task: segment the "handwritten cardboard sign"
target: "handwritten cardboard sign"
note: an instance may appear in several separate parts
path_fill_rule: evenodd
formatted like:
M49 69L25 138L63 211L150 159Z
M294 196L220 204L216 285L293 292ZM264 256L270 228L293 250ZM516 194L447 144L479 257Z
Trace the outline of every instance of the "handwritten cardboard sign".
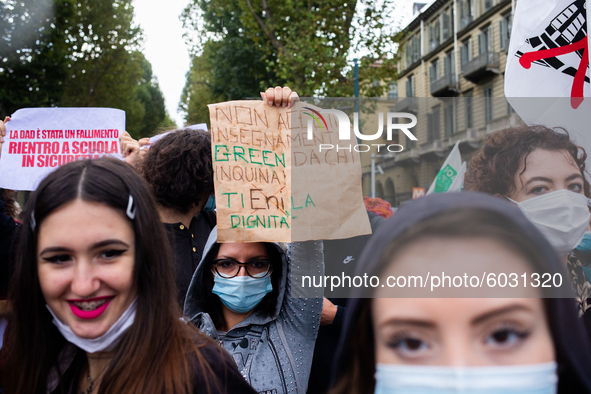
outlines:
M212 137L212 156L213 160L219 242L253 242L266 241L291 242L290 185L291 156L289 151L290 133L286 110L272 108L260 101L233 101L209 105Z
M29 108L16 111L6 125L6 134L0 157L0 187L17 190L35 190L41 180L57 167L70 161L102 157L107 155L121 158L118 134L125 129L125 112L117 109L103 108Z
M319 144L331 138L338 139L338 123L330 117L326 131L315 127L313 140L306 140L307 120L302 118L304 109L297 103L292 109L272 107L261 101L234 101L209 105L212 137L212 151L216 197L219 242L256 242L267 241L290 242L314 239L332 239L345 238L371 233L367 215L364 208L361 187L361 170L359 154L352 149L348 152L319 153Z

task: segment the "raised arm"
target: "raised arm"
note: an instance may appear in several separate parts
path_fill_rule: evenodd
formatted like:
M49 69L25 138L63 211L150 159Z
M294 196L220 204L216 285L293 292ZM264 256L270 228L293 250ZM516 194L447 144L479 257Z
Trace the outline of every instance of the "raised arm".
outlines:
M6 116L4 122L0 121L0 153L1 155L2 148L4 141L4 137L6 134L6 130L5 123L9 121L10 119L10 117Z
M324 257L322 241L293 242L288 250L288 260L287 285L281 313L285 324L294 325L296 330L300 332L306 337L316 337L320 322L323 305L323 287L318 288L311 285L316 277L316 284L324 274Z

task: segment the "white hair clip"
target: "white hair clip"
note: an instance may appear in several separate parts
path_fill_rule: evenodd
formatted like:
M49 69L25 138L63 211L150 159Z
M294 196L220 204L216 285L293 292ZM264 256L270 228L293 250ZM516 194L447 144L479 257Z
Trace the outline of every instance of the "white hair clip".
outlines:
M134 200L131 194L129 196L128 207L127 205L126 215L132 220L134 220L136 212L136 208L134 204Z

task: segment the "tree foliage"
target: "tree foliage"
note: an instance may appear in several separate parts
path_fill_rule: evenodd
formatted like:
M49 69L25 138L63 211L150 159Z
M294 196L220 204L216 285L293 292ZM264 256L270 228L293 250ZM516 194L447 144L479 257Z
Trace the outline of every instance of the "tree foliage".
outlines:
M368 53L361 59L360 80L363 94L369 96L381 96L385 87L395 76L393 51L396 35L391 32L386 19L392 12L393 0L193 0L185 10L182 17L187 31L186 35L195 57L192 68L187 77L187 83L180 107L187 112L189 118L195 114L192 100L199 101L198 95L209 95L223 100L257 96L259 91L278 84L286 84L303 96L353 96L353 72L349 59L352 51ZM377 79L386 84L374 84Z
M57 106L74 107L111 107L126 110L126 123L128 131L136 137L147 135L165 119L164 100L157 83L152 75L151 65L140 52L142 36L140 28L133 25L133 8L130 0L8 0L0 4L1 21L0 30L0 113L9 114L20 108Z

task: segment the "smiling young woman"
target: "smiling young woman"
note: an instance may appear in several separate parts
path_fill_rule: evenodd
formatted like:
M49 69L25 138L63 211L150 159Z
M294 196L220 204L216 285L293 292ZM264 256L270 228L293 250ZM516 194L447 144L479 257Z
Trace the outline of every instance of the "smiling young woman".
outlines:
M254 392L239 373L231 357L193 326L179 319L181 314L176 301L173 266L166 237L147 186L131 167L116 159L67 163L48 176L29 199L20 236L15 274L9 296L14 310L9 317L5 345L0 356L0 385L8 393L201 393Z

